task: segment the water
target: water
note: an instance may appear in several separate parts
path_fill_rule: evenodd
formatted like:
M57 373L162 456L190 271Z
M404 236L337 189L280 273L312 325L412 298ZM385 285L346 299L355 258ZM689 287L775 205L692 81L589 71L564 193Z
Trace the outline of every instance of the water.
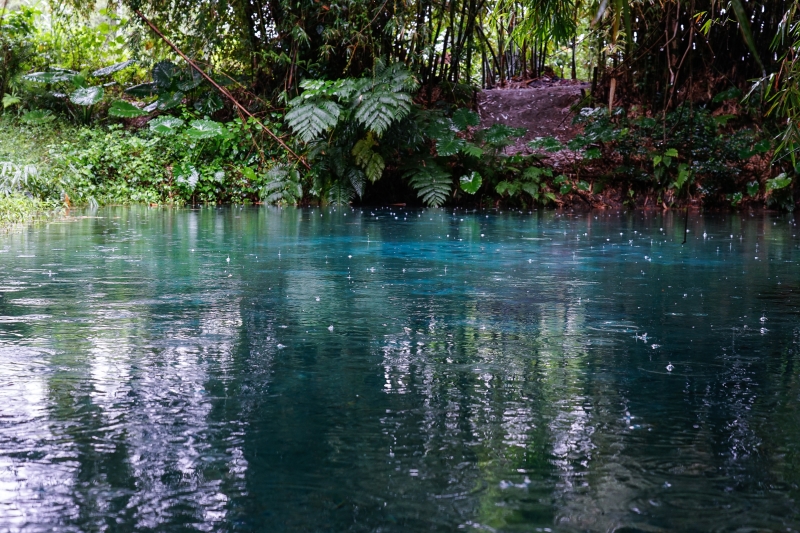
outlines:
M462 212L401 210L153 209L105 210L0 237L0 531L457 531L794 531L800 529L800 306L800 241L793 216L721 215L690 220L688 244L681 246L683 218L659 215Z

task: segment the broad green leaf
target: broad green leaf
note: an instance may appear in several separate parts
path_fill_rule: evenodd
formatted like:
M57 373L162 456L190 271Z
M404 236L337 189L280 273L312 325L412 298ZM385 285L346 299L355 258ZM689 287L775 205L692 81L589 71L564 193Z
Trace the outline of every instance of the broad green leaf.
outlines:
M772 147L771 143L769 139L763 139L754 145L753 151L757 153L763 154L768 152Z
M577 189L581 190L582 191L589 191L590 187L588 183L582 180L578 181L576 185Z
M80 73L79 73L72 77L71 81L73 85L76 89L79 88L84 88L88 86L86 82L86 76Z
M115 117L128 118L138 117L147 115L146 112L128 102L121 100L115 100L108 109L108 114Z
M655 155L653 158L653 166L656 167L662 162L662 156L660 155Z
M178 67L172 62L168 60L164 60L155 65L152 70L152 75L153 81L161 91L165 91L171 89L174 81L178 81L176 79L179 73Z
M134 59L121 62L99 69L92 72L92 76L96 77L100 77L107 76L114 73L122 70L135 63Z
M782 189L786 187L791 184L792 178L787 176L785 173L780 173L776 178L770 179L766 181L766 190L770 191Z
M222 99L215 93L209 93L196 101L194 105L195 109L206 115L210 115L222 109L224 106Z
M469 174L462 176L460 179L460 188L469 194L474 194L478 191L482 184L482 179L481 175L477 172L474 171Z
M176 91L174 92L160 95L156 103L157 109L162 110L168 110L173 108L179 105L182 101L185 95L182 91Z
M38 83L54 83L70 81L79 73L68 70L49 70L51 71L33 73L22 76L22 80Z
M77 105L84 106L91 106L96 104L104 97L104 90L102 86L90 87L80 88L74 91L69 97L71 102Z
M177 83L177 88L183 92L187 92L192 90L199 86L204 80L201 74L193 69L188 72L184 72L181 74Z
M535 199L538 199L540 189L540 185L535 182L526 182L522 184L522 190L530 195Z
M196 139L205 139L219 137L224 135L225 131L222 124L218 122L209 120L201 120L193 120L190 124L190 128L186 130L186 134Z
M469 126L476 127L480 124L480 118L478 114L466 108L460 108L453 113L452 122L461 131L465 131Z
M125 93L129 94L133 96L142 97L146 97L151 96L157 93L158 89L155 83L145 83L130 87L125 89Z
M665 156L672 157L678 157L679 154L678 153L676 149L672 148L671 148L667 150L666 149Z
M245 167L241 168L241 173L245 179L252 182L256 180L257 178L255 171L252 168L248 167Z
M452 138L448 139L444 139L437 142L437 152L439 156L446 157L454 155L459 152L461 148L465 145L464 141L461 138Z
M757 195L759 191L760 187L760 186L759 182L754 180L755 181L748 182L747 185L747 192L749 196L753 197Z
M162 116L154 119L149 122L149 128L154 132L165 135L173 135L178 132L176 131L185 123L181 118L166 116Z

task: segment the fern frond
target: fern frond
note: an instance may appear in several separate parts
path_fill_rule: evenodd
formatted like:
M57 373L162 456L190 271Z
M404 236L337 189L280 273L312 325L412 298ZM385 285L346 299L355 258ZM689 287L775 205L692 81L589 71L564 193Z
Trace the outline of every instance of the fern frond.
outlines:
M427 160L421 165L411 168L405 172L404 176L409 180L409 184L417 191L419 197L429 206L434 207L438 207L444 204L452 189L452 178L450 174L444 170L437 164L431 160Z
M333 183L329 191L328 198L331 203L338 206L348 205L353 199L355 195L355 192L349 183L338 180Z
M298 103L285 116L285 121L303 141L310 142L318 138L320 134L335 127L341 113L341 107L333 101L313 98L298 102L296 98L289 104Z
M266 172L265 177L267 182L262 188L261 192L262 198L265 203L276 204L296 204L302 199L303 193L300 175L297 170L286 165L277 165Z
M349 169L348 175L351 184L356 193L359 197L363 197L364 188L366 181L366 175L360 170L355 168Z
M380 136L395 122L405 118L410 112L413 100L411 93L417 90L418 85L412 74L401 64L397 64L387 67L379 60L375 66L375 78L360 80L354 84L356 97L353 103L355 120L362 125Z
M368 133L367 137L357 142L352 151L356 163L363 168L366 173L367 178L372 182L377 181L382 175L385 165L384 159L376 152L372 148L377 144L372 134Z

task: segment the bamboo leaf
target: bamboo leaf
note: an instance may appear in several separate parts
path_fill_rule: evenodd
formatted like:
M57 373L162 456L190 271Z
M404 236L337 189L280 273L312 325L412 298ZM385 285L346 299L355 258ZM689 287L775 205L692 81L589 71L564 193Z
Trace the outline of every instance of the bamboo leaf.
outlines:
M731 0L731 4L738 22L739 22L741 32L747 45L761 69L764 76L766 76L765 68L758 53L751 29L748 17L741 0Z

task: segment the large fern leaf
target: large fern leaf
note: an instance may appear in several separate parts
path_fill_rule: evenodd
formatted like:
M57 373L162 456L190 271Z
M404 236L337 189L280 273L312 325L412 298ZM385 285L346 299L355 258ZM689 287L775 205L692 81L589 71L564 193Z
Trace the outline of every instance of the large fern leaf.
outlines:
M286 165L279 165L268 170L265 176L266 182L261 191L264 202L271 204L297 204L302 199L303 193L302 186L300 182L300 176L297 170Z
M328 198L331 203L338 206L348 205L353 199L355 195L355 192L350 184L341 180L337 180L332 185L329 191Z
M451 175L432 160L425 160L419 165L409 168L403 175L409 180L409 184L417 191L419 197L429 206L434 207L438 207L444 204L451 191L453 181Z
M366 182L366 177L364 173L360 169L352 168L348 171L347 175L353 188L358 196L361 197L363 196L364 189Z
M310 142L318 138L320 134L335 127L341 113L341 107L333 101L316 98L306 99L299 97L290 102L291 109L284 118L287 123L303 141Z
M367 137L358 141L353 148L352 153L357 164L363 168L368 179L373 183L381 177L385 166L385 162L382 156L373 150L372 148L377 144L371 132Z
M411 73L400 63L387 67L380 61L376 62L374 78L359 80L354 86L354 94L353 103L355 120L362 125L380 136L396 121L400 120L409 114L413 99L412 94L418 89L418 83Z
M356 100L356 105L354 117L360 124L381 136L392 124L408 115L411 109L412 96L403 92L394 92L380 85L373 90L362 94Z

